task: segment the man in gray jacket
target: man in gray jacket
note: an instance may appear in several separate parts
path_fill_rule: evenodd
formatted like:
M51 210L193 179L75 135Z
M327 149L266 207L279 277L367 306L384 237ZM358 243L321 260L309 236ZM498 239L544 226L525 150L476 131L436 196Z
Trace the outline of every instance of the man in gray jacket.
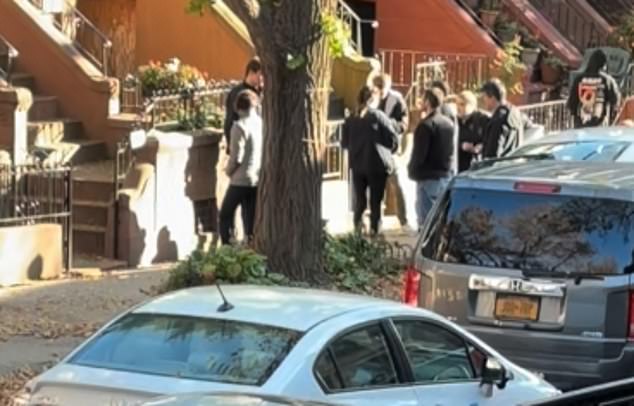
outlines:
M230 178L230 185L225 195L219 215L220 236L223 245L230 244L231 230L236 211L239 205L243 213L243 225L246 238L249 240L253 237L256 208L257 190L262 159L263 139L263 130L262 121L257 111L259 99L256 93L250 90L245 90L237 95L235 108L240 118L232 125L230 144L230 156L226 169L226 173Z

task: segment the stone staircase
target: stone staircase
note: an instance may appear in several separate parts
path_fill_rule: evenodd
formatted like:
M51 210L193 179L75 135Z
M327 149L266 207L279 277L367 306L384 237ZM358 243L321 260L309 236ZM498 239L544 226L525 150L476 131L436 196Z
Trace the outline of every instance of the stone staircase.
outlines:
M84 137L82 123L74 118L66 117L56 96L40 93L34 76L19 70L18 64L18 70L10 76L10 84L15 87L23 87L29 89L33 96L33 103L28 113L28 146L34 150L40 151L39 156L45 155L45 161L52 162L72 163L73 165L107 159L107 148L104 142L90 140Z
M37 81L32 75L20 70L18 63L18 70L10 76L10 84L15 87L23 87L29 89L33 96L33 103L28 113L28 142L29 150L45 162L71 163L73 167L73 213L72 217L73 229L73 248L75 259L86 262L86 257L99 258L114 258L113 244L114 216L114 162L108 158L107 146L104 142L87 139L84 134L82 122L65 115L56 96L42 93L38 90Z

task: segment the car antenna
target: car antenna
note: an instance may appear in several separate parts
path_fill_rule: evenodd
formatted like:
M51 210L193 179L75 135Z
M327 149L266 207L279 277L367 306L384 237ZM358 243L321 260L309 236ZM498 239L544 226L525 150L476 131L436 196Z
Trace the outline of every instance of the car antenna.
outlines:
M218 307L217 311L223 313L231 310L235 307L229 302L228 302L218 282L216 282L216 286L221 296L223 303Z

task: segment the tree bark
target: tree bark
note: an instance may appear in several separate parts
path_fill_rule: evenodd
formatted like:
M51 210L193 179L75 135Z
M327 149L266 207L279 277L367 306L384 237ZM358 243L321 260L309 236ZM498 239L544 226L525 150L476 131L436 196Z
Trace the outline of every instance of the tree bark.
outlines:
M267 257L272 270L286 275L293 280L314 282L326 280L322 262L322 235L323 231L321 211L322 161L324 150L332 61L326 40L319 33L322 12L334 12L336 0L225 0L227 4L243 20L249 31L263 65L265 85L263 96L263 116L265 131L263 163L260 181L255 236L256 249ZM297 69L287 68L287 57L305 57L305 64Z

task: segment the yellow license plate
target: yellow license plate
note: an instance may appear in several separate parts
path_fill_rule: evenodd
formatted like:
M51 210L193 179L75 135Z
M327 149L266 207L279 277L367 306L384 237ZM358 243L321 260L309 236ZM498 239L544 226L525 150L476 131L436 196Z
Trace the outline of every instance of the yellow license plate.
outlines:
M496 300L495 311L495 315L498 319L535 321L538 319L539 305L539 298L526 296L510 295L502 295L498 294Z

